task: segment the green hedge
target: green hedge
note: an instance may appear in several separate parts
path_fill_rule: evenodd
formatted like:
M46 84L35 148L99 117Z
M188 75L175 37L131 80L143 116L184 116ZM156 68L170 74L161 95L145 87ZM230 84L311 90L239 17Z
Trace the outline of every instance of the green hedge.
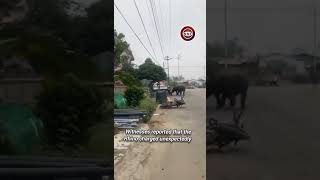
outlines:
M149 121L151 118L153 114L157 107L157 104L155 100L147 96L147 97L144 98L140 103L139 108L143 110L147 111L147 115L144 119L144 121L145 123Z
M125 95L126 101L127 99L128 106L132 107L136 107L139 106L139 105L141 101L144 97L144 90L141 88L134 86L132 87L130 87L126 90Z

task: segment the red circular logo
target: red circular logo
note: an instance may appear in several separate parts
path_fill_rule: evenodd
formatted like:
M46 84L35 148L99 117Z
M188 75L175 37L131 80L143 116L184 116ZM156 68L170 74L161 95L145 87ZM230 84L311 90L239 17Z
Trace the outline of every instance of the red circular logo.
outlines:
M181 33L182 40L183 39L186 41L192 41L190 40L194 39L195 35L195 30L190 26L184 26L186 27L182 28Z

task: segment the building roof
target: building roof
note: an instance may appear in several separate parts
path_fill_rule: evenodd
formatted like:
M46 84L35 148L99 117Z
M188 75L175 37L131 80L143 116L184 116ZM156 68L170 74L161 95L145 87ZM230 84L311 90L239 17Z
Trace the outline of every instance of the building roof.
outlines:
M246 59L234 58L222 58L218 60L218 64L223 65L240 65L247 61Z

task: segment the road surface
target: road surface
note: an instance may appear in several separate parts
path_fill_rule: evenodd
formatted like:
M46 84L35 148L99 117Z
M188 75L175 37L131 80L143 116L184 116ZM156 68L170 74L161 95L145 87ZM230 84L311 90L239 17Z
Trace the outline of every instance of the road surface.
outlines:
M156 112L160 116L154 116L150 125L152 129L185 129L192 130L192 140L190 144L186 143L134 143L121 161L115 165L115 179L118 180L171 180L175 179L194 180L198 180L205 179L206 173L206 148L205 137L206 117L205 89L187 89L185 98L186 104L182 109L160 109Z
M121 161L115 165L115 180L177 180L181 179L186 180L202 180L206 179L206 155L205 131L206 123L206 118L205 89L195 89L191 90L187 89L185 98L186 104L182 109L159 109L156 113L161 115L153 117L151 124L151 129L187 129L192 130L192 140L190 144L186 143L134 143Z
M250 87L248 96L247 109L242 117L245 127L252 139L248 142L240 143L238 147L234 149L229 147L222 153L210 148L207 153L207 180L239 180L243 179L250 180L309 180L320 179L319 162L320 164L320 87L314 88L310 85L288 85L281 87ZM214 111L215 103L214 97L208 100L208 118L213 116L220 120L231 120L232 116L230 111Z

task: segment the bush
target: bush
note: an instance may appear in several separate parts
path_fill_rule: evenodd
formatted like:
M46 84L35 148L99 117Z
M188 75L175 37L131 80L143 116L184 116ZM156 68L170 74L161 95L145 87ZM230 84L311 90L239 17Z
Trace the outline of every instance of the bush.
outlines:
M68 75L61 81L47 86L38 98L40 98L35 108L36 112L40 119L42 119L44 126L48 145L62 150L64 149L77 148L85 144L88 138L88 128L95 126L98 122L102 121L108 117L107 108L104 96L97 90L81 83L74 75Z
M6 136L7 132L8 131L6 131L4 126L2 122L0 120L0 148L1 146L0 151L0 155L10 155L15 154L16 150L15 152L15 148L14 146L7 135Z
M126 100L127 98L128 105L132 107L136 107L139 106L140 102L144 97L144 90L141 88L134 86L132 87L130 87L126 90L125 95Z
M149 121L151 118L153 114L157 107L157 105L156 101L155 101L149 97L146 97L140 102L139 109L146 110L147 112L147 114L145 118L144 117L144 121L145 123Z
M14 146L10 141L8 137L1 135L0 136L0 155L12 155L16 154L16 151Z
M93 154L97 157L103 157L110 161L113 160L113 152L114 148L113 143L114 139L114 135L113 128L114 130L113 124L109 123L102 122L91 128L90 129L90 139L88 140L88 144L87 146L89 154Z
M115 79L116 80L122 80L120 81L124 83L123 84L129 87L138 86L136 87L141 87L142 85L142 83L131 74L127 72L122 71L122 72L117 73L117 75Z

